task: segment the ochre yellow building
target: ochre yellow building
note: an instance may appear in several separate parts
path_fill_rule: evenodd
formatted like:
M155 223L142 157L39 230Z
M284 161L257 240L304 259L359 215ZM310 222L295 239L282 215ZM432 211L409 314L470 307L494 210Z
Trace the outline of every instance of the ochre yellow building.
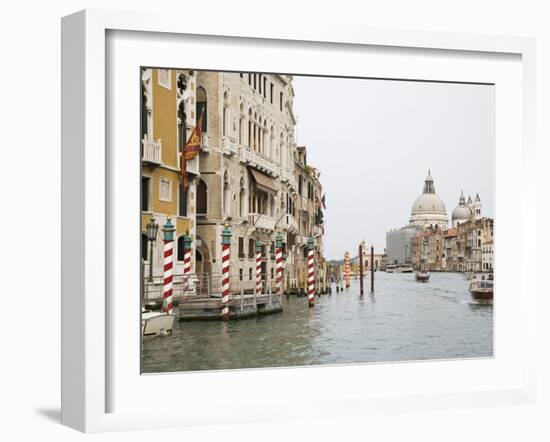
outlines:
M170 217L176 228L174 248L175 260L175 275L182 274L183 254L183 235L188 233L194 241L196 227L195 222L194 177L198 172L198 159L196 167L188 162L188 190L184 193L181 186L180 153L195 122L195 112L188 110L194 107L193 72L163 69L142 69L141 145L142 164L141 199L142 258L144 262L144 273L147 279L149 274L151 242L147 240L146 227L152 216L159 227L157 237L153 245L153 259L152 265L154 284L149 286L159 286L163 268L162 244L163 238L162 227Z

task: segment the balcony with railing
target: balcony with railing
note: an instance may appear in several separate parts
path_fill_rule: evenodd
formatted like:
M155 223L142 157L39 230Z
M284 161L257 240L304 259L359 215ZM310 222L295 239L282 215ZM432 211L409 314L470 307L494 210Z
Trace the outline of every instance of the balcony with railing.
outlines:
M199 173L199 155L196 156L196 157L190 160L187 160L186 168L186 172L191 174L198 175ZM178 155L179 160L179 164L181 164L181 157L182 153L180 152Z
M158 165L162 164L162 143L160 139L158 141L150 140L146 137L142 141L142 161L148 163Z
M298 224L296 220L293 216L289 214L285 214L282 218L279 224L280 227L290 232L291 233L297 233L298 231Z
M227 136L223 136L222 139L222 152L227 155L232 156L230 155L235 155L237 152L237 148L235 140L231 137Z
M251 166L256 168L261 171L265 172L274 177L279 176L280 168L274 163L266 158L262 155L246 147L242 147L240 151L240 161Z
M257 229L268 230L272 231L275 229L276 219L267 215L263 214L253 213L249 213L249 223Z

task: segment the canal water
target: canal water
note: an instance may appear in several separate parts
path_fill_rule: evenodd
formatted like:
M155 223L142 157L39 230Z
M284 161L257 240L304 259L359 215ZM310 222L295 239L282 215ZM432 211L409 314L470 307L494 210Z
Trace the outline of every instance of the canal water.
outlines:
M432 273L428 284L415 282L415 274L391 274L375 272L375 294L369 294L370 278L365 278L365 296L359 297L359 280L352 280L350 288L338 293L316 297L314 308L308 308L306 297L291 297L283 300L283 313L248 319L225 322L176 322L173 335L144 339L142 351L142 372L147 373L223 369L398 361L456 358L489 357L493 355L493 306L472 302L468 289L469 282L464 275L455 273Z

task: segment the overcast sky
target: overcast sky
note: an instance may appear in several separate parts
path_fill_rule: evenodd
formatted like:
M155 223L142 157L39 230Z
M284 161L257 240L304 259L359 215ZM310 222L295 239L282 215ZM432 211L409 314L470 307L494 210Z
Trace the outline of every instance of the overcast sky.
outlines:
M330 259L341 259L346 249L355 254L360 240L364 239L368 245L374 244L376 252L382 252L385 246L385 235L387 230L408 224L412 203L422 191L427 170L431 169L436 192L444 201L450 221L452 209L458 204L460 191L464 190L465 196L479 194L483 205L482 214L493 217L494 167L494 86L357 79L306 77L294 76L295 97L294 106L297 117L297 144L307 146L309 164L321 170L321 181L326 193L327 209L325 213L325 256Z

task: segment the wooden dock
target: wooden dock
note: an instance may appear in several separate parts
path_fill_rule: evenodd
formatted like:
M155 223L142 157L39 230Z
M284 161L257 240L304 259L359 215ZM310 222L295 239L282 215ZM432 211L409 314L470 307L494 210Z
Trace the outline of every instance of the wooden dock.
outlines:
M250 294L240 293L230 295L229 302L230 319L238 319L260 315L264 315L282 312L282 299L281 295L274 295L270 293L256 295L255 293ZM176 316L180 321L201 320L222 320L222 309L221 294L213 294L207 297L201 296L180 296L174 298Z

